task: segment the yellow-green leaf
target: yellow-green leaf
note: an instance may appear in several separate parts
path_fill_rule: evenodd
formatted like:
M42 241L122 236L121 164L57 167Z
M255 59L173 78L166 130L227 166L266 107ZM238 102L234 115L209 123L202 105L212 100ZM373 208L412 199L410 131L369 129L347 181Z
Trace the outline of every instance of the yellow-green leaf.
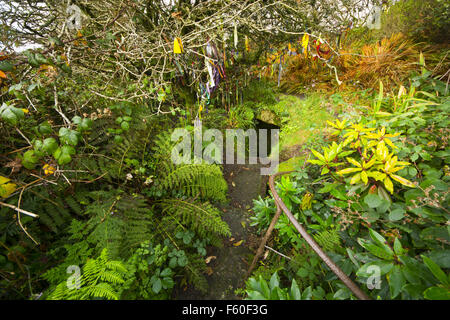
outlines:
M233 243L233 247L234 245L236 247L241 245L244 241L245 240L241 240L235 243Z
M384 142L382 141L378 143L376 152L377 156L380 160L385 160L388 154L388 150Z
M393 194L393 184L389 177L386 177L384 181L385 188L392 194Z
M368 182L368 177L366 172L364 171L362 171L361 174L361 180L365 183L363 184L367 184Z
M391 146L392 149L396 149L397 147L393 144L391 140L387 139L384 139L385 142L390 146Z
M350 182L350 184L355 184L359 182L361 178L361 174L359 173L357 173L357 174L353 176Z
M368 169L369 168L374 165L374 164L376 160L377 159L373 159L371 160L367 163L365 163L364 168Z
M361 167L361 164L359 163L355 160L353 158L347 157L347 159L346 157L347 161L359 168Z
M368 176L371 177L372 177L378 181L382 181L386 178L386 174L383 173L378 171L370 171L372 172L368 172Z
M325 162L326 162L326 161L323 155L322 155L318 152L313 149L311 149L311 152L319 159Z
M356 171L361 171L361 168L348 168L341 170L336 173L339 175L344 175L349 173L358 172Z
M415 186L412 182L400 176L396 175L393 175L392 173L391 177L395 180L402 184L403 185L414 188Z
M2 198L6 198L13 193L16 189L17 185L13 183L9 183L10 179L2 176L0 176L0 197Z

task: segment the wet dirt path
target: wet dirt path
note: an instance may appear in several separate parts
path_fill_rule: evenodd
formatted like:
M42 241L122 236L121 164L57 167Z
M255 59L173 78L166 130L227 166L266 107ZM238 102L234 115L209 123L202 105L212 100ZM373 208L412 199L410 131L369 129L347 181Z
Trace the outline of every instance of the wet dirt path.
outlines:
M258 238L255 236L253 228L250 227L250 211L253 206L253 199L257 199L259 195L264 195L266 191L268 176L262 176L260 170L261 164L251 164L239 165L235 164L233 165L224 165L224 176L228 184L228 195L229 203L219 207L223 212L222 219L227 222L230 227L232 234L230 238L224 238L222 248L210 248L208 251L208 256L215 256L208 265L208 269L210 274L206 276L209 286L207 293L202 293L189 286L186 290L179 290L173 298L181 300L229 300L240 299L235 293L235 290L244 286L246 273L258 243Z

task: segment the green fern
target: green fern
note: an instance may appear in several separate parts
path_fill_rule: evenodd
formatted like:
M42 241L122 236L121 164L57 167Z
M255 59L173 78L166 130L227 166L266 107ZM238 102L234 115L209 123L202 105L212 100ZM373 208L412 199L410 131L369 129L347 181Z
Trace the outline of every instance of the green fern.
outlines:
M200 164L181 164L177 165L172 162L170 153L175 143L171 141L170 137L166 131L155 138L154 155L158 165L158 177L154 183L160 186L165 190L175 190L180 192L184 195L190 197L199 197L206 200L226 201L227 184L223 176L221 168L217 165L204 163Z
M56 192L50 195L46 189L43 188L38 191L34 190L25 197L24 198L24 208L32 208L33 211L39 212L39 222L49 228L55 233L61 231L67 227L72 219L72 213L70 208L65 201L63 193L59 192Z
M204 258L198 255L190 257L188 266L185 268L187 281L191 284L198 290L204 293L208 290L208 283L206 278L204 275L206 271L206 264Z
M333 229L329 230L325 230L314 235L314 238L316 241L325 251L338 252L342 250L341 240L337 229Z
M86 300L98 298L117 300L120 298L120 289L117 289L120 284L124 283L124 279L123 276L127 271L124 265L119 261L110 261L108 255L107 249L105 247L97 259L89 259L82 269L82 273L79 279L79 288L69 288L68 283L64 281L58 284L54 290L47 296L47 300Z
M193 230L197 232L200 236L205 237L212 234L213 235L230 236L231 232L227 223L222 220L221 217L220 211L207 202L202 203L198 201L177 199L166 199L161 201L161 205L163 213L169 214L171 218L175 219L181 223L188 226Z
M101 191L91 192L90 196L95 201L86 208L86 214L91 217L82 227L82 230L72 229L72 239L80 240L85 239L97 248L97 249L107 247L112 257L126 256L131 248L138 246L142 241L149 240L152 236L152 212L148 207L143 197L139 196L133 197L116 190L111 192Z

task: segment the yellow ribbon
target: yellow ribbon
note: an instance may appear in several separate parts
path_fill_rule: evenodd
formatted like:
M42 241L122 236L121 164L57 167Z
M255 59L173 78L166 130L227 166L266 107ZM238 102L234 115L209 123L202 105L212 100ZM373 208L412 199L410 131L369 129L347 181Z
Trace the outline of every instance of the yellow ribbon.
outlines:
M304 53L306 59L308 56L308 50L309 36L308 34L304 34L303 38L302 39L302 46L304 49Z
M174 46L173 50L175 54L180 54L184 52L182 42L180 38L178 37L177 36L174 40Z
M198 111L199 117L199 119L203 118L201 117L201 113L203 109L203 104L200 104L199 107Z

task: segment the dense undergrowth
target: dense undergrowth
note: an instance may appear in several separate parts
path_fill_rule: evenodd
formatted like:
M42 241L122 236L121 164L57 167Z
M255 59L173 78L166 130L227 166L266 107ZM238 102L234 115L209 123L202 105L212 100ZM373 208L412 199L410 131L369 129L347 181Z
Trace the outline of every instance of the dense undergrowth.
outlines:
M435 6L402 0L409 13L418 5L424 14L405 20L405 9L398 4L382 15L383 29L376 31L364 27L340 33L336 46L339 53L324 60L311 56L317 49L311 42L306 56L299 46L282 60L271 60L272 51L246 49L244 56L234 52L222 62L226 74L215 92L187 85L190 79L179 63L200 64L198 57L168 60L174 70L154 80L150 71L131 58L130 66L147 70L139 77L125 73L116 74L115 68L127 59L115 53L121 38L102 29L79 32L72 48L75 52L70 63L66 56L68 43L49 37L47 50L27 50L21 54L0 52L0 289L0 299L174 299L174 289L192 286L204 293L207 289L206 273L210 246L221 246L224 238L232 235L217 206L227 201L227 186L220 164L197 163L176 165L171 161L172 129L180 127L194 132L194 120L202 119L203 129L253 128L257 117L281 127L280 142L281 170L296 170L277 183L277 190L287 206L334 261L374 299L449 299L449 175L449 135L448 48L443 31L448 25L444 1L434 0ZM351 293L321 261L282 214L268 244L286 257L268 251L238 294L247 299L354 299ZM267 229L276 209L272 196L254 200L252 223L259 235ZM114 52L100 65L108 71L109 82L88 65L98 49ZM282 50L298 39L292 38L275 43ZM435 27L418 30L422 17ZM332 33L319 36L331 43L337 36ZM105 33L96 40L94 31ZM282 77L276 70L283 63Z
M292 175L282 177L277 186L278 192L286 205L346 274L351 275L362 288L375 299L449 299L449 203L449 156L448 135L450 98L445 83L432 78L426 69L422 68L422 74L411 77L409 87L401 87L398 94L383 95L383 86L368 107L353 103L349 112L342 112L336 120L328 123L331 130L322 130L327 139L313 141L308 158L303 157ZM288 255L289 259L272 254L247 282L245 294L251 299L348 299L354 296L318 258L288 221L286 216L282 215L275 227L276 233L271 244L276 250ZM274 199L268 198L255 200L253 224L263 231L267 228L275 212ZM339 94L334 94L331 99L346 100Z

